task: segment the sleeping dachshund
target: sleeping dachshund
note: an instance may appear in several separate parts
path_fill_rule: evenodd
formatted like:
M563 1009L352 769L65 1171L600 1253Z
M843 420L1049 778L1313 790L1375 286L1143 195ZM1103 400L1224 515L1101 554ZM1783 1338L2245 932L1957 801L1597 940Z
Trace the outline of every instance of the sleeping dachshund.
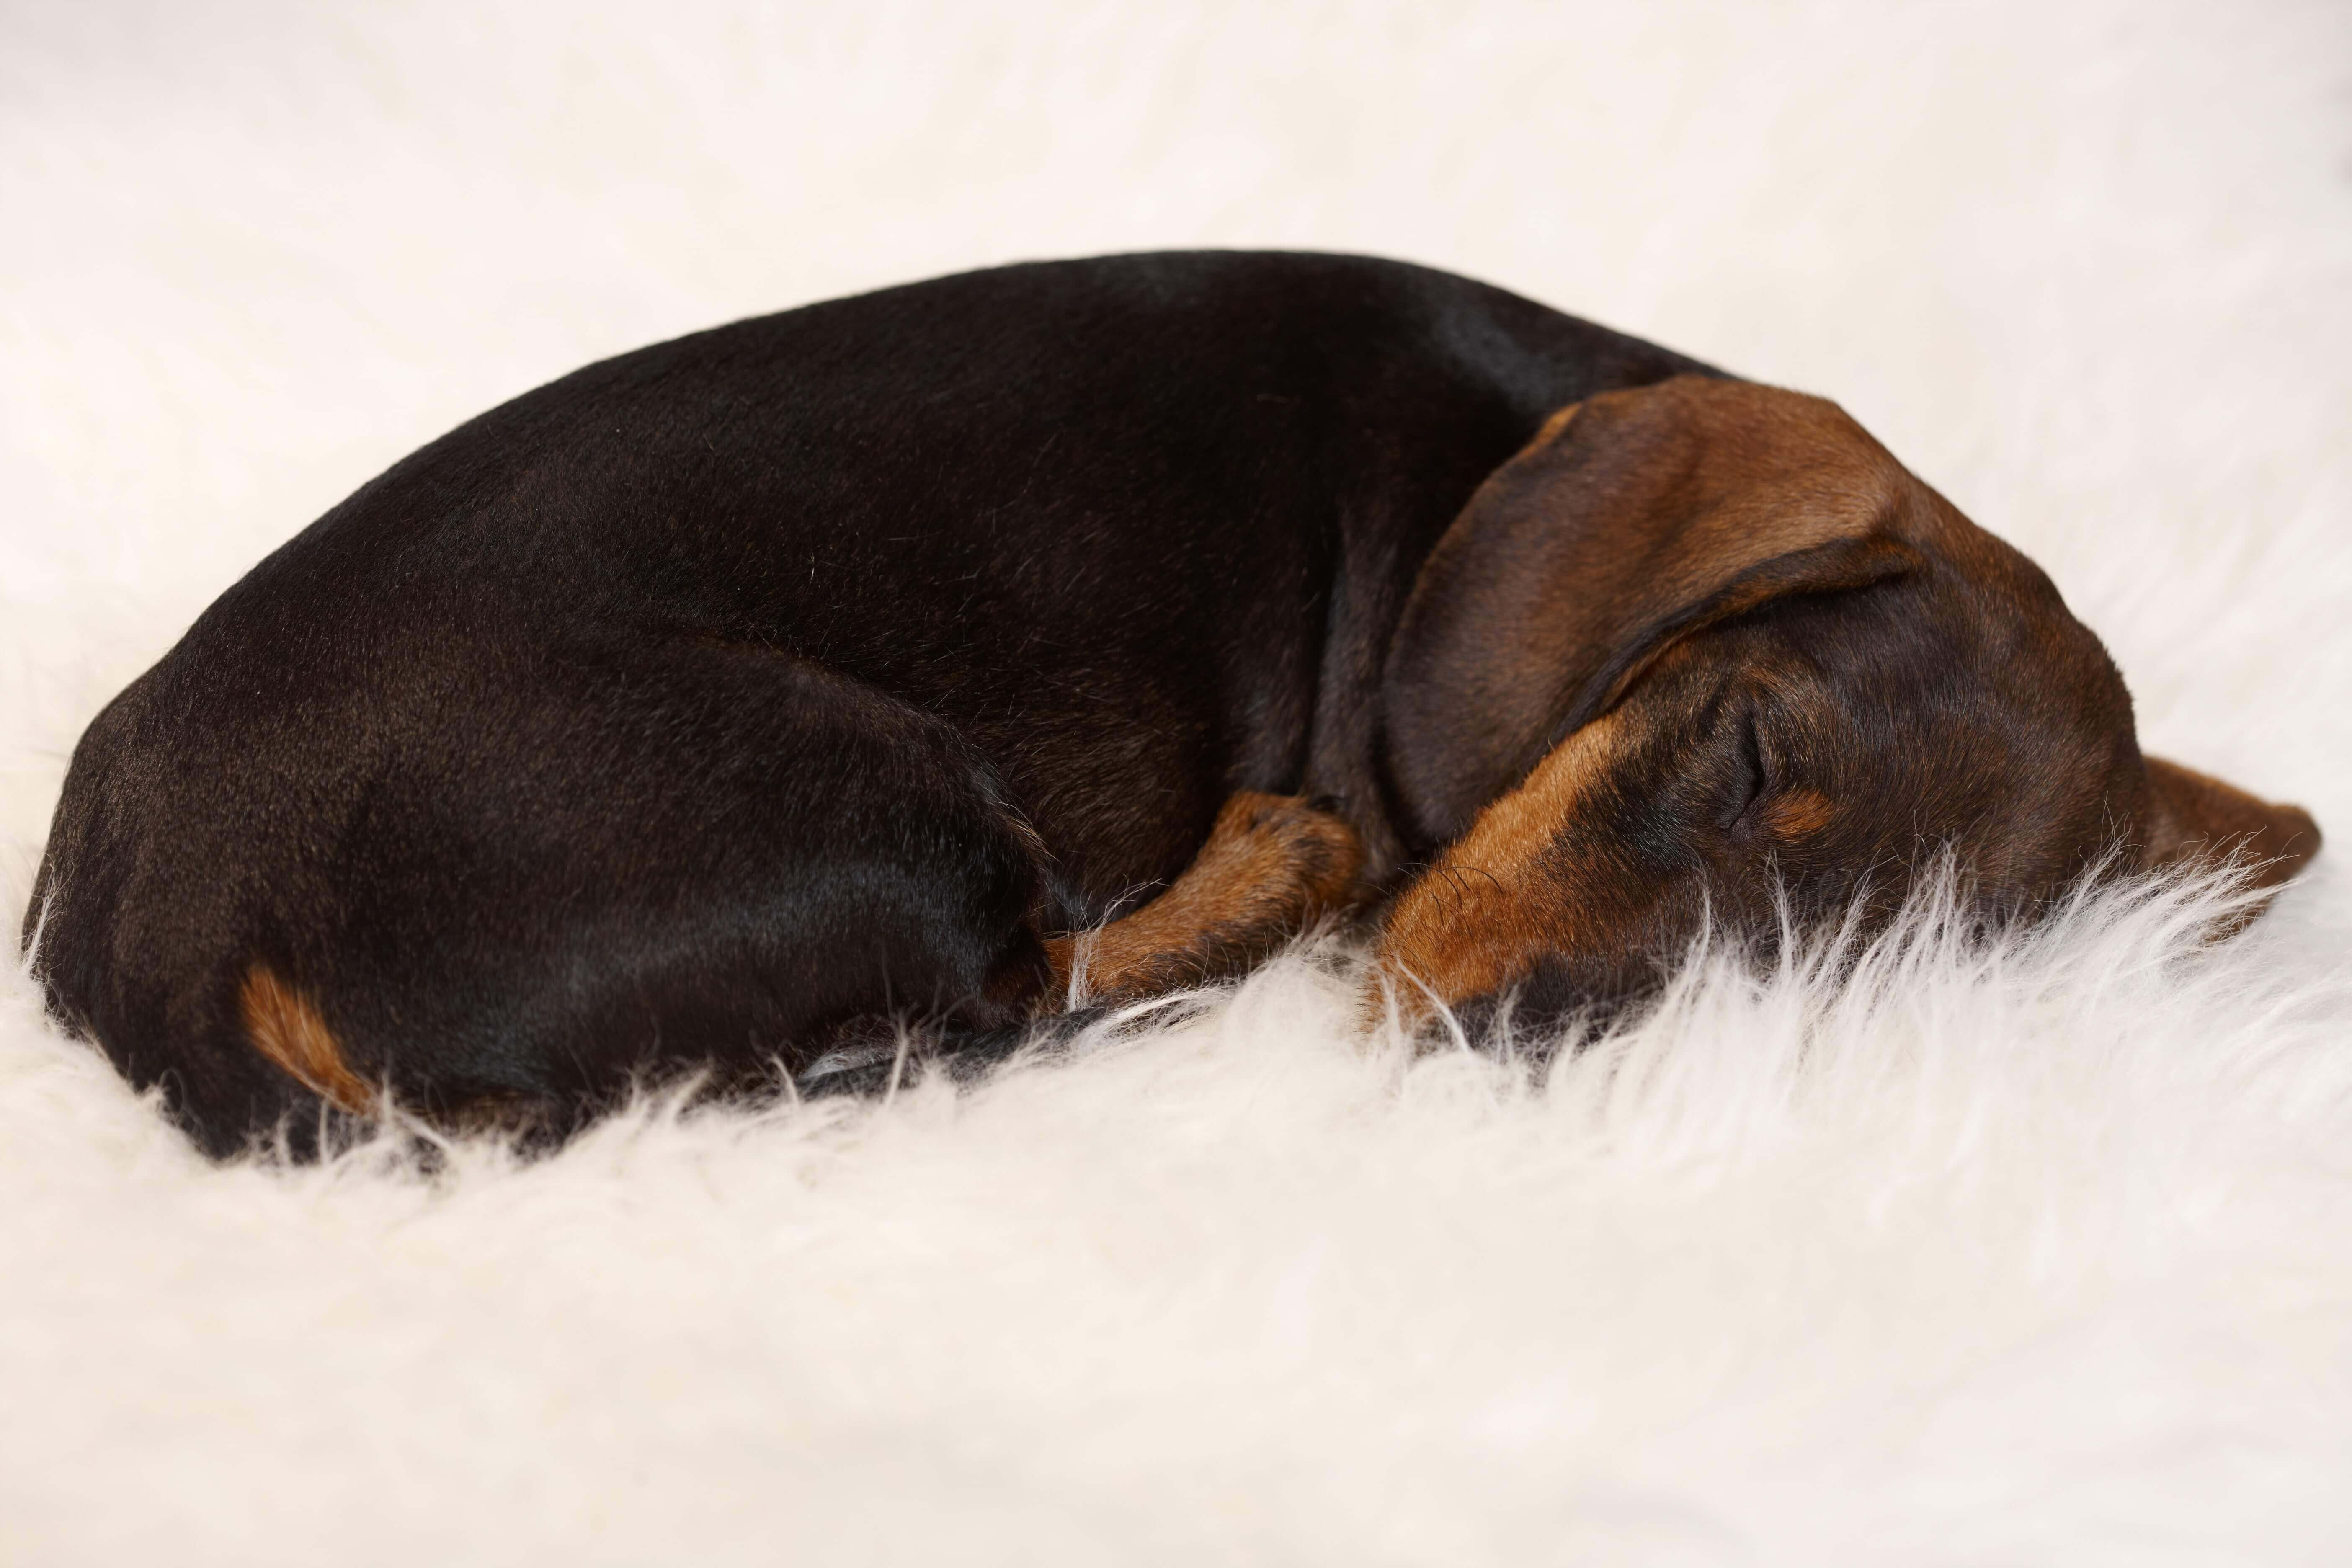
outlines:
M1908 472L1832 403L1754 384L1468 279L1381 259L1201 252L1011 266L718 328L593 365L476 418L377 477L248 574L94 721L75 753L24 931L52 1006L221 1155L281 1125L299 1153L395 1102L437 1122L572 1128L648 1076L705 1068L720 1087L772 1082L919 1015L945 1039L1001 1036L1073 1001L1119 1002L1238 972L1330 916L1376 923L1373 971L1415 1010L1592 1007L1640 994L1702 924L1892 909L1915 873L1953 859L1990 920L2028 915L2086 874L2235 854L2275 885L2317 850L2311 817L2139 752L2123 680L2042 573Z

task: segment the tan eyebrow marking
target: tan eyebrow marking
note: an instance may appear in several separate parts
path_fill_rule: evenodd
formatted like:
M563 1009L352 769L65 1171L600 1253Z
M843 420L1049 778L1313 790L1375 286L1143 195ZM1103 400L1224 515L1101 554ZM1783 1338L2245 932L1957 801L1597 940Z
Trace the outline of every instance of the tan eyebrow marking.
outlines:
M1801 788L1789 791L1766 806L1763 815L1767 827L1777 837L1792 838L1813 836L1827 827L1836 816L1833 802L1818 791Z
M247 970L239 990L240 1011L248 1038L257 1051L282 1070L339 1109L356 1115L369 1115L374 1108L374 1091L348 1067L341 1045L310 998L263 963L256 963Z

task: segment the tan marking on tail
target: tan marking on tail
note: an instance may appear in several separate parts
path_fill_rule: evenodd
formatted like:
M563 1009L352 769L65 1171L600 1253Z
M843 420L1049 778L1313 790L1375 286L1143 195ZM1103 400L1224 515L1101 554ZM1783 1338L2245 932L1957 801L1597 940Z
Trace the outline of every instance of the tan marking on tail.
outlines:
M312 1003L302 992L282 980L265 964L257 963L247 971L239 992L241 1014L248 1037L257 1050L285 1072L341 1110L357 1116L373 1113L375 1093L347 1066L341 1046Z

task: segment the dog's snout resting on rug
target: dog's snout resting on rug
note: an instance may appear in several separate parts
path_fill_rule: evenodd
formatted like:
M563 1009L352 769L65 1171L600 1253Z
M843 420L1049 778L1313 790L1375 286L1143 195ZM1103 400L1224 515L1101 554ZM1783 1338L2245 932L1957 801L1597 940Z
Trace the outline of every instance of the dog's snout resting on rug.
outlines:
M1182 254L1011 267L723 327L596 364L489 412L394 466L253 570L92 724L75 755L25 929L55 1009L223 1153L284 1122L297 1150L391 1098L432 1119L568 1128L651 1072L705 1067L720 1085L761 1082L913 1014L953 1036L1008 1028L1076 996L1122 1000L1238 970L1329 913L1380 918L1374 972L1411 1014L1509 995L1570 1007L1637 993L1703 921L1892 908L1912 872L1952 857L1990 917L2026 914L2085 872L2235 852L2276 883L2318 847L2310 818L2138 752L2123 681L2042 574L1908 473L1832 404L1754 384L1469 280L1386 261L1300 255Z

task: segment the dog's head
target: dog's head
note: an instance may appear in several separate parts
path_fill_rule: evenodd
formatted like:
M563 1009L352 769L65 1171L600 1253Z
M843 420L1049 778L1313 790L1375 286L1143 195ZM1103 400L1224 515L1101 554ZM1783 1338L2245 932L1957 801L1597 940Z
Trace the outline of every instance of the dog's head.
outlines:
M1544 1008L1610 1001L1644 985L1709 916L1769 930L1783 889L1802 915L1885 912L1901 902L1914 873L1949 854L1990 919L2028 914L2094 867L2154 868L2208 854L2246 856L2265 885L2290 878L2320 844L2311 817L2138 752L2127 691L2104 648L2032 562L1968 521L1830 402L1748 384L1686 376L1563 409L1476 493L1421 573L1386 669L1386 767L1407 832L1443 854L1391 909L1380 959L1411 1012L1423 994L1459 1005L1521 987Z

